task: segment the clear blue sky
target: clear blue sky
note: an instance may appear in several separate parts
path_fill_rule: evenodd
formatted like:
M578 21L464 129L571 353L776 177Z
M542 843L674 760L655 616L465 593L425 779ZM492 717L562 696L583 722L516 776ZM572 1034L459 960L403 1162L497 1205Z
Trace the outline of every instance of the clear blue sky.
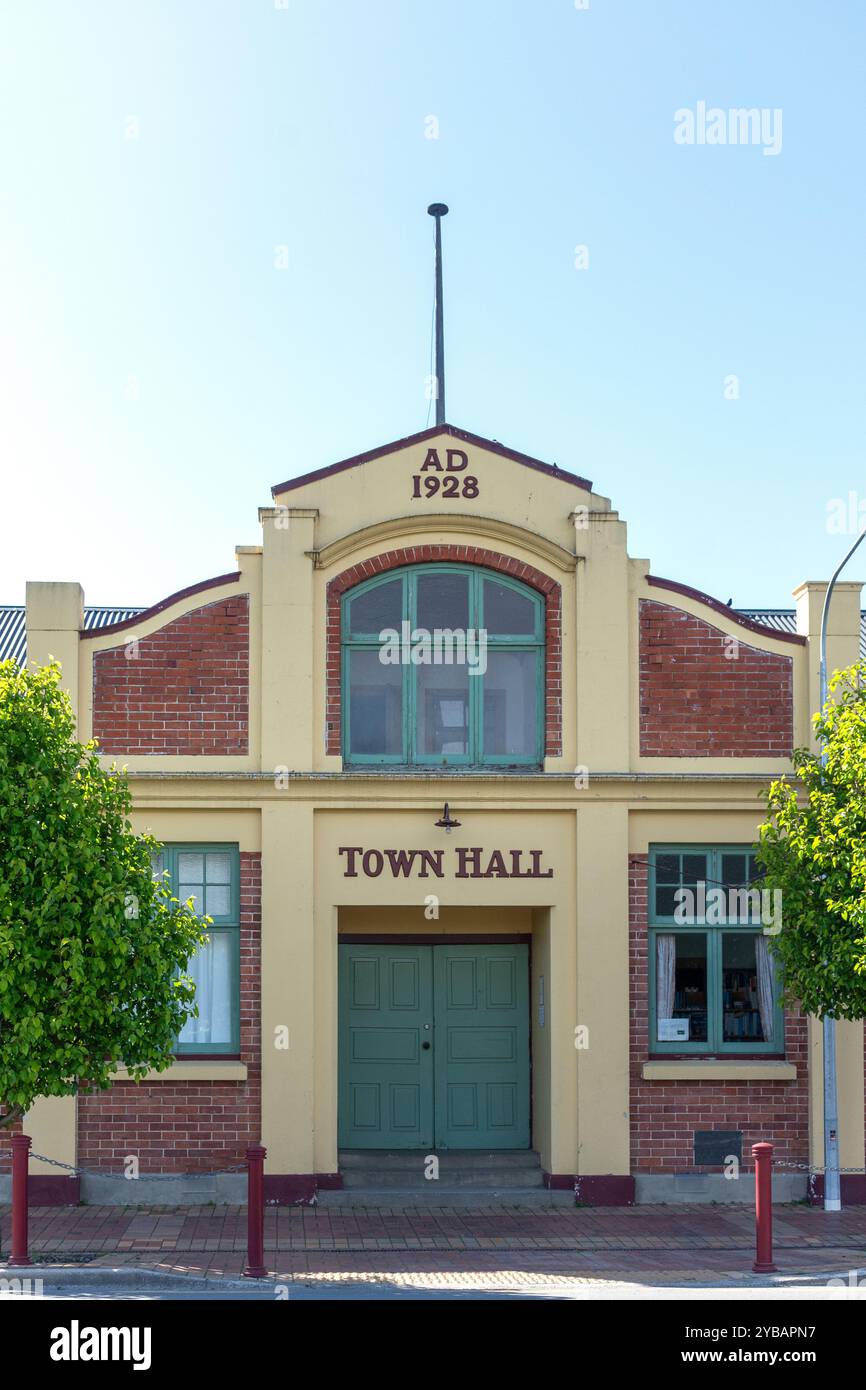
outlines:
M590 477L628 522L631 554L650 558L654 570L743 605L787 605L796 582L826 576L849 542L827 531L827 502L856 490L864 499L866 8L852 0L659 0L593 0L583 12L570 0L286 0L63 3L31 0L5 8L0 56L0 386L2 478L0 601L22 602L25 578L80 579L89 602L151 603L172 590L233 567L233 544L259 541L256 507L270 501L270 484L425 427L432 290L432 200L445 200L448 420ZM674 112L698 105L782 109L782 151L674 143ZM589 269L575 270L575 246L589 247ZM725 377L739 377L739 400L725 399Z

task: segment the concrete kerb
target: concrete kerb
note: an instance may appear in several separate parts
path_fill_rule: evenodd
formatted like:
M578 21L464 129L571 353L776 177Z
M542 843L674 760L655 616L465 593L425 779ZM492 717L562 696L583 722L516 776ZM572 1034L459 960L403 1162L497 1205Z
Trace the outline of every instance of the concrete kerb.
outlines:
M0 1279L19 1284L39 1278L45 1287L44 1296L51 1297L52 1287L111 1292L182 1291L262 1291L288 1284L324 1289L360 1285L390 1286L390 1276L382 1270L341 1274L330 1271L328 1276L311 1275L309 1271L279 1272L257 1279L217 1274L199 1275L135 1265L51 1265L35 1263L27 1268L0 1264ZM703 1294L717 1290L727 1293L769 1291L794 1293L797 1289L830 1289L830 1281L836 1280L839 1291L850 1289L852 1273L866 1299L866 1267L806 1272L789 1271L770 1276L728 1274L712 1280L688 1280L680 1269L665 1277L656 1273L637 1279L633 1270L609 1271L603 1278L586 1273L557 1273L557 1280L609 1291L615 1296L615 1289L694 1292ZM399 1280L412 1281L412 1272L400 1272ZM485 1281L477 1287L487 1290L493 1287ZM444 1285L449 1271L440 1271ZM411 1281L401 1285L412 1288Z
M0 1264L0 1279L17 1281L41 1279L44 1285L79 1285L94 1288L115 1288L119 1286L140 1289L158 1287L192 1289L211 1289L215 1286L225 1289L265 1289L274 1284L287 1282L278 1276L266 1277L261 1279L216 1275L196 1275L138 1265L47 1265L35 1261L31 1266L13 1266Z

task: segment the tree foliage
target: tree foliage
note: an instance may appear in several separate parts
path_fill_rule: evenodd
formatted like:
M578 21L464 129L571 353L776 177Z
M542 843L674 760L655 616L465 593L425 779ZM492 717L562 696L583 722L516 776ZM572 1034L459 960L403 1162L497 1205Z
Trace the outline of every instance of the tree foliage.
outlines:
M124 774L102 767L93 744L76 742L70 701L61 689L58 665L22 671L9 661L0 664L0 1108L0 1125L9 1124L41 1097L74 1093L81 1084L106 1089L117 1066L125 1066L134 1079L169 1066L178 1033L194 1008L194 984L185 969L190 955L206 940L205 921L172 897L166 881L153 879L152 855L159 847L152 837L134 833L129 819L132 798Z
M782 930L773 940L773 949L782 964L787 998L797 999L808 1013L856 1020L866 1016L866 662L833 675L828 702L813 721L825 755L824 760L805 749L795 750L793 761L800 788L787 776L773 781L767 793L767 821L761 826L758 859L767 874L762 886L781 890Z

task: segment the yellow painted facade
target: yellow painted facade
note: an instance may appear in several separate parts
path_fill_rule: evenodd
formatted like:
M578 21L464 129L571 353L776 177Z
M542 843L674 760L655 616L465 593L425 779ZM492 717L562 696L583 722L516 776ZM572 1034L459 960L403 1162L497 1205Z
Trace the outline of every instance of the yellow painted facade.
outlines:
M516 935L531 940L532 1143L549 1175L630 1175L629 855L644 856L652 844L750 844L760 819L759 789L789 765L777 756L651 757L640 753L639 603L645 599L668 604L748 647L792 662L794 744L807 744L817 697L817 627L823 584L807 584L796 595L800 645L749 627L696 595L653 587L647 561L628 557L626 527L606 498L489 443L446 428L278 489L261 513L261 544L237 549L238 577L217 588L188 593L118 632L80 639L82 595L77 585L27 585L29 661L59 658L84 739L92 735L93 658L223 598L249 594L249 751L237 756L135 754L105 758L127 766L134 794L135 824L167 842L227 842L262 856L261 1131L269 1174L335 1174L338 1170L337 947L340 936ZM344 571L388 552L430 546L479 547L530 566L561 587L561 752L545 757L542 770L498 771L345 769L340 754L327 750L327 584ZM790 1060L682 1060L650 1059L643 1074L648 1084L791 1081L797 1072ZM864 1165L864 1028L853 1023L839 1030L842 1165ZM347 877L344 848L447 850L443 879ZM551 878L459 878L452 851L459 847L541 849ZM465 451L477 496L412 495L430 449ZM75 1153L75 1103L44 1102L28 1119L37 1149L68 1158ZM858 659L860 585L844 584L835 599L830 649L831 667ZM810 1029L810 1130L813 1161L820 1161L820 1029ZM183 1059L165 1079L236 1078L239 1062ZM462 825L448 836L434 825L447 801ZM424 915L431 890L440 898L438 919ZM272 1044L280 1028L289 1029L289 1048ZM587 1029L589 1046L576 1046L576 1029Z

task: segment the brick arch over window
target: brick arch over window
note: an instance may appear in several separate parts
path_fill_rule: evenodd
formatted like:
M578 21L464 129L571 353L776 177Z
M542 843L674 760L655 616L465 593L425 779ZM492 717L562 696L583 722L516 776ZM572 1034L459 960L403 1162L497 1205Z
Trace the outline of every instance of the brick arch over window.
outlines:
M326 751L330 754L341 754L341 599L348 590L365 581L388 571L412 565L445 562L474 565L506 574L541 593L545 600L545 756L559 756L562 750L561 588L559 584L537 568L513 557L475 546L432 544L408 547L382 553L351 566L332 578L327 585L326 692Z

